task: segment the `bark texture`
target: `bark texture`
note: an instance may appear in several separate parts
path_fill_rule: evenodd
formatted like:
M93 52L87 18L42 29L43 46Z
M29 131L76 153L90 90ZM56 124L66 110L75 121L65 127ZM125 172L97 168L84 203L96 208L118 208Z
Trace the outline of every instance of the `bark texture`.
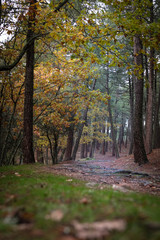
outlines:
M159 119L160 103L160 87L159 85L158 99L156 103L154 117L154 126L153 141L153 146L154 150L156 148L160 148L160 130Z
M112 113L111 104L109 99L108 101L108 107L109 117L109 121L111 125L111 135L113 144L112 145L112 154L113 156L113 152L116 157L117 158L119 158L119 153L117 144L116 139L116 133L114 127ZM107 65L106 83L106 87L107 93L109 96L109 70Z
M64 160L65 161L71 160L72 158L71 153L72 155L73 141L74 131L74 127L72 126L70 126L68 130L67 146L66 148Z
M102 143L102 150L101 151L102 155L105 155L106 151L106 143L105 138ZM105 126L103 124L102 129L102 131L105 135Z
M88 107L84 110L83 119L84 122L80 124L78 131L78 135L75 143L72 155L72 160L75 160L76 159L76 155L78 150L79 145L83 130L83 128L85 124L87 118L88 108Z
M133 78L132 80L129 76L129 88L130 104L130 133L129 135L130 141L129 154L132 154L133 152L133 131L134 115L134 89Z
M149 154L152 152L152 148L153 130L153 105L154 87L154 49L152 46L150 49L150 57L149 74L149 82L147 103L146 120L146 134L145 145L146 153ZM153 23L154 19L153 8L153 1L151 0L150 1L152 5L150 9L150 23ZM151 36L152 38L152 33Z
M145 145L146 153L148 154L152 152L152 139L153 131L152 127L153 123L153 90L154 72L154 64L153 59L154 55L154 51L152 48L150 51L150 66L149 79L148 96L147 106L146 117L146 134Z
M143 59L141 51L142 49L142 43L140 37L138 35L134 37L134 53L135 71L136 71L135 78L135 100L134 119L134 136L133 134L134 140L134 161L140 165L148 162L147 156L145 150L143 138L143 76L142 72L143 64Z
M23 162L26 163L34 163L35 161L34 157L33 144L33 91L34 71L34 41L32 41L28 48L26 52L26 62L25 89L24 110L24 126L23 147ZM33 38L34 33L33 26L34 28L35 18L35 11L36 13L35 6L36 0L31 0L30 2L29 13L28 28L27 39L27 43L32 38Z

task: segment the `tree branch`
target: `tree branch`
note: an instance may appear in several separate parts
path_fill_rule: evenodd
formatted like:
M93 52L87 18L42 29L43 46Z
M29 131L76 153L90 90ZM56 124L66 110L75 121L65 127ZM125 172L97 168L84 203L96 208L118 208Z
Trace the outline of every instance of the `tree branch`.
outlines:
M17 65L24 55L26 51L34 39L35 39L41 35L34 35L36 36L32 36L34 37L30 39L23 48L22 50L13 63L9 65L1 64L0 65L0 71L7 71L12 69ZM59 4L55 9L54 12L58 12L69 0L65 0L60 3Z
M27 42L23 48L20 53L12 64L8 65L2 64L0 64L0 71L6 71L10 70L16 66L22 58L24 55L26 51L34 39L38 38L40 35L36 35L34 36Z
M64 0L63 2L59 3L59 5L55 8L54 12L58 12L66 3L68 3L69 0Z

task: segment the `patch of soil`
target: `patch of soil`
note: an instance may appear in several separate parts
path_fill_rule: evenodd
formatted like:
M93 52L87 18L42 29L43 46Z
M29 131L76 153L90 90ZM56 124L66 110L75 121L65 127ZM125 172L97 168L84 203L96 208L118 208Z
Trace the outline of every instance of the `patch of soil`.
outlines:
M42 171L46 171L55 174L68 176L70 178L75 178L80 179L86 181L92 186L96 183L98 183L100 188L108 187L112 187L116 190L127 192L128 191L133 191L152 194L160 196L160 149L156 149L148 156L149 162L141 166L135 163L132 155L127 155L124 153L121 154L121 158L117 159L109 154L103 155L95 154L95 160L80 160L63 162L59 164L52 166L44 166Z

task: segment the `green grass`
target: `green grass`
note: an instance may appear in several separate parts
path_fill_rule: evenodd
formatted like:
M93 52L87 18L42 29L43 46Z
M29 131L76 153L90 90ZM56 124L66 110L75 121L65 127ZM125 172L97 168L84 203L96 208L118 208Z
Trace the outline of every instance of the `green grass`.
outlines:
M132 193L125 193L114 191L111 189L99 189L98 185L93 188L86 187L85 182L73 179L72 181L67 181L68 178L61 176L55 176L51 174L43 172L43 166L37 165L27 165L22 166L18 166L0 167L0 239L11 240L26 240L30 239L34 240L38 239L47 240L59 240L62 235L63 229L71 225L72 221L76 220L80 222L90 222L108 220L120 218L126 220L127 224L126 230L122 232L115 232L111 233L108 239L114 240L145 240L147 239L156 240L160 239L160 230L159 230L153 226L158 223L160 226L160 198L155 196ZM33 225L31 229L20 230L16 229L17 224L14 223L13 219L8 219L9 214L20 208L25 208L25 219L29 219ZM56 222L52 220L48 220L44 217L55 209L63 210L64 216L60 222ZM80 201L84 198L89 201L85 204Z

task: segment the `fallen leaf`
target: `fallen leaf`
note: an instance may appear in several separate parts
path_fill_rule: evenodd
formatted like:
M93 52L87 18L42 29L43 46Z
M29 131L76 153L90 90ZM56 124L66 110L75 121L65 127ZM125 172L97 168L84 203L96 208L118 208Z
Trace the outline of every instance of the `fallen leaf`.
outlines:
M4 223L9 224L31 224L33 221L33 217L32 213L27 212L25 209L26 208L20 207L22 208L18 208L7 214L4 220Z
M75 232L75 236L80 239L97 239L108 236L111 230L112 232L113 230L120 231L124 231L126 227L126 222L122 219L118 219L120 220L106 221L90 223L82 223L82 224L76 221L73 222L73 227Z
M15 172L15 175L18 177L22 176L17 172Z
M116 190L123 192L127 192L131 191L131 190L130 186L125 184L121 185L113 184L112 187L115 191Z
M88 187L91 188L96 187L94 186L98 184L95 182L89 182L85 184L87 188Z
M40 229L33 229L31 233L31 235L36 237L40 237L44 236L44 232Z
M74 181L72 180L74 179L68 179L65 181L70 182Z
M22 224L16 225L14 227L15 230L23 231L26 230L31 230L33 228L33 224L32 223L28 224L24 224L26 223Z
M3 178L7 177L5 175L1 175L0 177Z
M53 210L50 214L46 215L46 219L48 219L58 222L62 220L64 216L64 212L62 210L58 209L57 210Z
M5 204L7 204L15 200L16 199L16 195L12 194L11 195L7 195L6 197Z
M81 199L80 202L81 203L85 205L91 202L88 198L85 197Z

